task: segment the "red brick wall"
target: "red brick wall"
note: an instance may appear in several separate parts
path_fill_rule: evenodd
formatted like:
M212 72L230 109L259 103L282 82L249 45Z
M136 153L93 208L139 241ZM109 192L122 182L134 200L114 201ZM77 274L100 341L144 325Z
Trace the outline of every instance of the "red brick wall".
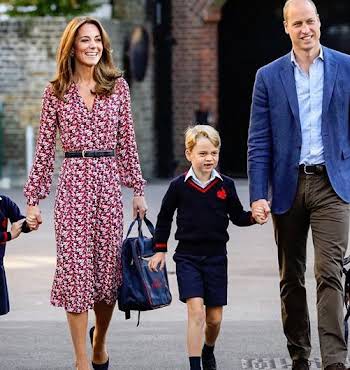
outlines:
M176 41L176 44L173 49L173 108L174 130L174 153L175 159L179 162L175 173L180 173L189 166L184 157L184 141L183 136L185 128L189 125L195 123L195 112L198 108L200 101L202 101L214 115L214 127L216 123L218 99L218 44L217 39L218 29L218 20L217 13L199 11L193 5L193 1L183 0L172 1L173 35Z

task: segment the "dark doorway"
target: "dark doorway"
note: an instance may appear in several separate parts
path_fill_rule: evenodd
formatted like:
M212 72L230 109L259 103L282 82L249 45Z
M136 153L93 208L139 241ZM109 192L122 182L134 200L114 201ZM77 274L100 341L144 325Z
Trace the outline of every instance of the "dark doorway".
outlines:
M172 37L171 28L172 17L171 14L171 1L167 0L155 0L149 2L152 4L153 22L154 55L155 61L154 73L155 79L155 125L157 145L157 176L165 178L172 177L175 166L173 150L173 138L171 134L173 130L172 97L172 47L174 42Z
M258 68L289 51L288 37L284 37L282 19L280 15L283 1L254 0L248 1L236 1L228 0L222 10L222 18L219 24L219 128L222 138L221 169L224 173L236 177L245 177L247 168L246 163L247 138L252 90L256 72Z
M222 18L219 25L219 128L222 139L221 159L220 163L221 171L234 177L246 177L247 169L246 152L252 89L257 69L291 50L290 38L284 33L282 11L285 0L262 0L239 1L227 0L222 9ZM322 31L321 42L325 45L344 52L350 52L350 23L345 19L350 12L350 2L346 0L338 0L329 7L329 0L318 0L317 4L322 24Z

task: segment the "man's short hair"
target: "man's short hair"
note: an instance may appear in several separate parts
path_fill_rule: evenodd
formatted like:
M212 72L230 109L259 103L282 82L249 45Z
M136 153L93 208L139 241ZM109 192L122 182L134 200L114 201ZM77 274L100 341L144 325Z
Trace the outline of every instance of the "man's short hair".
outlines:
M283 8L283 16L285 22L287 19L287 13L289 5L296 0L286 0L286 1ZM305 1L312 5L315 10L315 13L318 14L317 8L315 4L312 0L303 0Z
M187 150L192 151L193 148L196 144L199 138L203 137L208 139L216 148L220 148L221 144L221 141L220 136L217 130L213 127L209 125L194 125L196 126L191 126L186 129L185 134L185 146Z

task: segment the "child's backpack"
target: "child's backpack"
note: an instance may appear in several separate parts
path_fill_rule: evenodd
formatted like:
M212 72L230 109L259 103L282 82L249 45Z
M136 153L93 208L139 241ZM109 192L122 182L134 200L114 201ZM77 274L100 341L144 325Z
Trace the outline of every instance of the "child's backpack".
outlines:
M142 227L142 220L138 216L130 226L122 246L122 284L119 289L118 294L118 308L125 313L125 318L129 319L131 310L139 311L137 327L139 325L140 317L140 312L160 308L169 305L172 299L169 287L166 266L162 270L154 271L150 271L148 267L149 258L155 254L153 246L154 226L145 216L144 221L152 236L151 238L143 236ZM138 224L138 237L128 237L136 221Z

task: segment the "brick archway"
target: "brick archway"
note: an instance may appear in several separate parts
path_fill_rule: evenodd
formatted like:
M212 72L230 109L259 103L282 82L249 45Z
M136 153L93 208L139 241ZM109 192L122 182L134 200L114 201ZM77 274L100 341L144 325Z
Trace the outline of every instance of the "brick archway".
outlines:
M218 24L221 14L221 8L226 1L220 0L178 0L173 2L173 14L172 31L176 43L174 48L172 70L174 133L174 154L176 162L175 174L179 173L188 168L188 164L184 157L184 151L183 134L186 127L199 121L197 112L205 112L204 116L211 117L209 123L217 127L218 117Z

